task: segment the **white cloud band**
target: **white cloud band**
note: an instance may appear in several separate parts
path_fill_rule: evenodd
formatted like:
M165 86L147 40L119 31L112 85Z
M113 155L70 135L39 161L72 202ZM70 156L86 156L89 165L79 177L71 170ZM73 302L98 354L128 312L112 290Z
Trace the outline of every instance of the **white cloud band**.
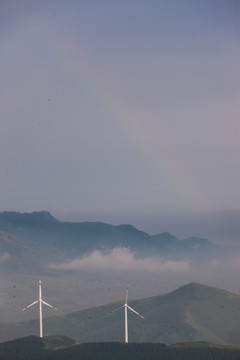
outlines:
M144 271L157 272L161 271L168 272L185 272L189 270L190 266L190 262L182 260L180 261L175 261L169 260L162 258L152 258L148 257L144 258L137 258L134 253L127 248L115 248L109 253L103 253L98 250L93 251L91 254L74 260L73 261L60 264L51 264L50 267L55 269L64 270L113 270L122 271L126 270L139 271Z

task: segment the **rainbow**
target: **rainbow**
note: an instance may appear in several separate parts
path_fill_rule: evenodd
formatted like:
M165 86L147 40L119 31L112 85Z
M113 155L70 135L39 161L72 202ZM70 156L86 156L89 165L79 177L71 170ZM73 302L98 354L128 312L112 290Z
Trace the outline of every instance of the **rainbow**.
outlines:
M41 18L26 16L19 25L23 28L30 27L32 32L33 41L38 42L46 49L48 50L49 56L71 79L74 86L83 88L102 112L106 113L127 138L134 142L142 156L147 157L149 162L153 164L156 169L160 181L159 188L164 187L171 190L175 198L182 203L184 209L188 208L191 209L193 204L196 209L196 202L201 202L196 190L196 186L192 180L188 170L177 153L171 154L166 153L167 143L172 140L164 136L165 132L159 120L154 128L152 121L148 121L146 114L121 102L120 98L116 93L115 89L111 88L111 81L107 78L101 77L101 70L96 63L91 61L86 55L86 50L88 47L83 37L79 39L78 47L69 34L59 29L59 33L55 36L58 29L47 22L43 23ZM158 116L161 117L161 109ZM202 204L199 204L200 209Z

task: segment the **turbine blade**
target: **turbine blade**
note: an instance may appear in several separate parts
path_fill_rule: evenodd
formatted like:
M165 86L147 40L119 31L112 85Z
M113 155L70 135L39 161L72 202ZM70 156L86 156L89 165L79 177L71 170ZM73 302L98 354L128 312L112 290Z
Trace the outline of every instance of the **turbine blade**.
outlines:
M57 308L53 306L42 300L41 301L42 303L47 306L54 310L59 310Z
M110 313L112 313L119 310L125 306L126 305L123 305L109 312Z
M143 316L132 308L128 305L127 306L129 309L130 310L135 313L143 319L144 319L144 316Z
M23 308L22 311L24 311L28 309L32 306L39 302L39 300L37 300L35 301L29 305Z

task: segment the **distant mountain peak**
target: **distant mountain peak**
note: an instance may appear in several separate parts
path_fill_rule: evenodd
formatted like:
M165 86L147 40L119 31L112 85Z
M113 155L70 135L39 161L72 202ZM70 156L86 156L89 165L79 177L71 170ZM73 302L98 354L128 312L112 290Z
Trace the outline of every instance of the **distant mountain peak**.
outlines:
M179 294L184 294L185 296L187 295L196 296L200 298L206 298L212 296L210 295L216 296L217 294L223 296L228 296L232 294L231 292L215 287L204 284L201 284L196 282L192 282L190 283L182 286L178 288L175 292Z
M30 213L24 213L9 211L5 211L0 213L0 221L2 222L6 222L9 224L19 224L24 223L24 224L28 222L31 223L39 224L45 222L49 222L53 223L54 222L58 222L58 220L53 217L48 211L43 211L37 212L37 211Z
M178 240L177 238L168 232L162 232L164 233L157 234L152 236L154 239L164 241L174 241Z
M139 230L130 224L120 224L122 225L118 225L117 228L121 230L123 232L125 232L131 234L131 233L134 234L138 233L139 234L144 234L146 236L150 237L150 235L145 232L141 230Z

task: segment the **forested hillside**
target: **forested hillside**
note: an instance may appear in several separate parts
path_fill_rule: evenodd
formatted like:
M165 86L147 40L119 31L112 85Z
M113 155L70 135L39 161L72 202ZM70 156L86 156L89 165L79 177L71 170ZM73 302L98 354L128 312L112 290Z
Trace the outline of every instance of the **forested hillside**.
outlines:
M116 343L93 343L77 345L63 349L51 350L46 350L46 340L35 337L28 337L0 344L0 360L64 360L68 359L75 360L83 359L81 360L123 360L185 360L240 360L240 348L225 345L221 347L208 343L197 343L177 344L173 346L167 346L164 344L155 344L145 343L141 344L133 343L126 344Z

